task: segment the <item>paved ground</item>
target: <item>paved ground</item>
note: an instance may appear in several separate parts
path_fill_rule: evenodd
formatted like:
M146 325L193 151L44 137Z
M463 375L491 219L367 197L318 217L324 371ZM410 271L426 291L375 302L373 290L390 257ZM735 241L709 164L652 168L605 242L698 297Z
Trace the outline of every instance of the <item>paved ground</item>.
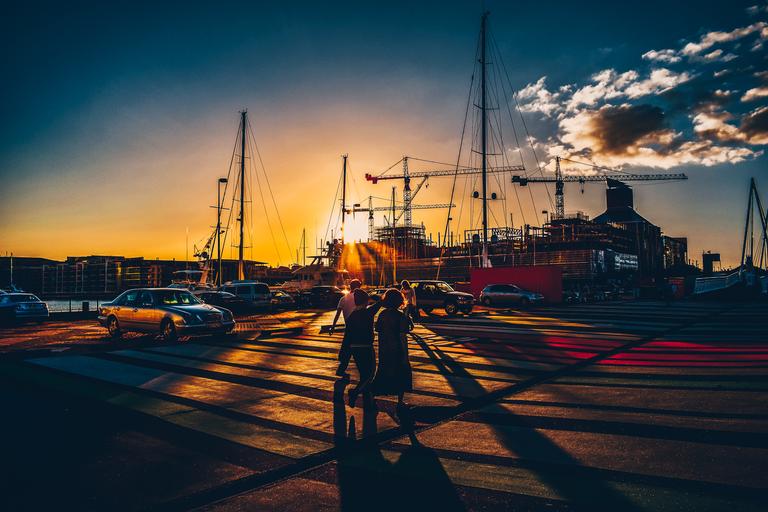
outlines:
M468 318L429 317L409 342L415 392L406 397L413 409L401 419L389 399L378 399L378 411L344 405L344 384L333 376L340 336L320 332L331 313L305 312L255 318L243 324L240 340L195 339L166 346L147 336L112 343L88 323L20 328L0 333L6 356L0 360L0 407L7 412L1 439L10 492L2 493L8 510L44 508L52 503L77 509L336 510L430 509L509 510L609 509L614 510L763 510L768 480L768 345L765 330L768 305L632 302L481 314ZM304 325L302 333L282 330Z

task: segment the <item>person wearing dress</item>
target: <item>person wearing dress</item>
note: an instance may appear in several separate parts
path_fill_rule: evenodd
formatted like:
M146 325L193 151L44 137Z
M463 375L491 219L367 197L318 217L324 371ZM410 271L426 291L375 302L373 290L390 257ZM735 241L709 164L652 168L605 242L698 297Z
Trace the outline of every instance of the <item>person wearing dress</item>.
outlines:
M355 308L346 320L346 324L342 346L342 350L349 350L360 375L358 385L349 391L349 407L354 407L357 396L362 393L370 397L369 388L374 376L376 365L375 353L373 344L374 338L374 318L381 306L381 301L368 306L369 298L368 293L361 289L356 289L353 293Z
M376 375L371 387L375 395L398 395L398 408L405 406L404 400L404 393L412 390L412 373L409 361L407 337L406 336L410 329L410 323L408 318L400 309L403 305L403 297L397 289L389 289L384 295L382 302L384 308L379 315L375 326L379 342L379 360Z

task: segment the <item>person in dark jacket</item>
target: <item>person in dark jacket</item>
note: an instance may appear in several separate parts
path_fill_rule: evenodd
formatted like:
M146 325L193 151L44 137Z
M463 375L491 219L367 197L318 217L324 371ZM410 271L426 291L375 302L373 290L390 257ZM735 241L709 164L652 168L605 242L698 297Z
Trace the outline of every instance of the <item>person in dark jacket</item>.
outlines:
M412 373L409 361L407 335L412 325L407 316L400 309L403 305L403 298L399 290L391 289L384 294L382 302L384 308L376 320L375 329L378 333L379 347L379 358L378 367L375 378L371 386L375 394L386 395L397 395L399 409L405 406L404 400L404 393L412 390Z
M349 391L349 406L354 408L357 397L361 393L368 395L370 385L375 374L376 358L373 344L374 338L374 318L381 306L381 301L369 306L369 294L361 289L355 289L354 294L355 307L346 320L346 324L342 346L342 350L348 350L354 360L360 375L358 385Z

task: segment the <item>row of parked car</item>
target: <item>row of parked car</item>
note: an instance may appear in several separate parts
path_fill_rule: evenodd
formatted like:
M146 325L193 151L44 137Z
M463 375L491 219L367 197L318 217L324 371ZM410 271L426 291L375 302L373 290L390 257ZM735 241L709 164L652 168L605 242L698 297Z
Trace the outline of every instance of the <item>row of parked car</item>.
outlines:
M469 314L475 305L475 298L469 293L458 291L444 281L434 280L413 280L411 285L415 292L418 309L428 314L435 310L442 310L451 317L460 313ZM517 286L509 284L493 284L487 286L481 291L478 302L488 307L509 307L516 306L525 307L541 303L545 300L542 294L525 290ZM334 308L344 293L341 289L331 286L314 287L309 293L308 306ZM377 288L370 291L371 299L376 300L380 299L388 288Z

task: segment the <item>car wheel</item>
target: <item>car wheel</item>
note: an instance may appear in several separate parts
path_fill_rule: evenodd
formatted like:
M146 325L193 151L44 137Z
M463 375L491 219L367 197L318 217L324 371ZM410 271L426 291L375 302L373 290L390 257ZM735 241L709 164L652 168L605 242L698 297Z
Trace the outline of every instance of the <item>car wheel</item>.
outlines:
M117 318L114 316L109 316L107 323L107 328L110 336L114 339L120 339L122 335Z
M486 307L490 307L492 306L492 302L490 298L489 297L485 297L482 302Z
M447 315L451 316L455 316L458 312L458 305L454 302L449 302L445 304L444 308Z
M167 342L172 342L177 340L178 338L177 332L174 324L171 320L167 319L162 322L161 327L161 335L163 340Z

